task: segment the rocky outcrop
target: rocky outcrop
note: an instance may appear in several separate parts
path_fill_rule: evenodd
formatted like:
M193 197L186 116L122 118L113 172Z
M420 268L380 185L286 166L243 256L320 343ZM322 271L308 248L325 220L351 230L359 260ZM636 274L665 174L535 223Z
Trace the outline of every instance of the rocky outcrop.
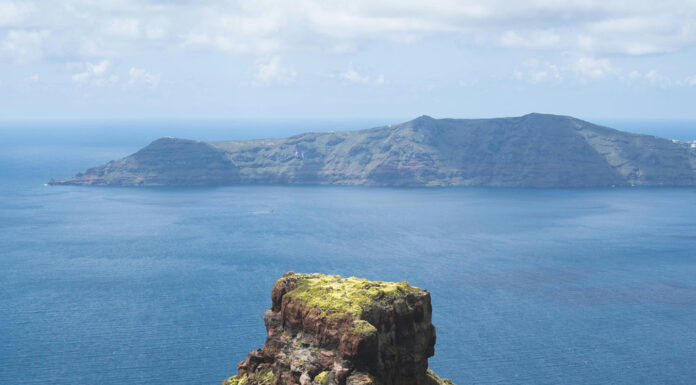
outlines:
M309 133L283 139L218 142L201 142L170 138L159 139L135 154L63 180L50 180L50 184L112 185L125 186L271 184L325 184L391 186L488 186L511 187L594 187L627 186L696 186L696 145L690 143L622 132L566 116L530 114L522 117L490 119L435 119L425 116L401 124L358 131Z
M263 314L268 336L264 347L249 353L246 359L239 364L237 374L224 381L222 385L289 385L293 384L308 385L422 385L451 384L451 381L441 379L428 369L428 358L434 355L435 329L431 322L432 309L428 292L403 282L395 283L317 274L296 274L291 272L286 274L275 283L272 293L272 307Z

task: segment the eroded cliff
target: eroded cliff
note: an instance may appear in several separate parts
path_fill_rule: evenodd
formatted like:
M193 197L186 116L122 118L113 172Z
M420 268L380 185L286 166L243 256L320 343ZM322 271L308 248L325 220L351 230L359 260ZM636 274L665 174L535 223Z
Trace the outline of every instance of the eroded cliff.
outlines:
M309 385L422 385L451 384L451 381L441 379L428 369L428 358L434 355L435 329L431 322L432 308L428 291L414 287L405 282L393 283L318 274L296 274L291 272L286 274L275 283L272 293L272 307L263 314L268 337L263 348L251 352L238 366L237 374L224 381L222 385L288 385L292 384Z

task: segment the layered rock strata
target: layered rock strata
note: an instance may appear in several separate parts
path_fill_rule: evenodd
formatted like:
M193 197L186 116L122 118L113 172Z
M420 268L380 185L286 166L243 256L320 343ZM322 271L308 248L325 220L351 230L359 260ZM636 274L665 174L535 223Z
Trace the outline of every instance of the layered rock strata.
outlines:
M393 283L318 274L296 274L291 272L286 274L275 283L272 293L272 307L263 314L268 337L263 348L251 352L238 366L237 374L224 381L222 385L288 385L292 384L309 385L424 385L451 384L451 381L441 379L428 369L428 358L433 356L436 336L431 320L432 308L428 291L414 287L405 282Z

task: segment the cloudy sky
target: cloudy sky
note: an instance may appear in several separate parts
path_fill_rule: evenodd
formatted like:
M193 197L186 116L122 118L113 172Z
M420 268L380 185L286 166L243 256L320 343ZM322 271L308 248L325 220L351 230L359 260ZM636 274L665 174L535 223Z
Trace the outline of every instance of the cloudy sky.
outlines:
M696 119L696 0L602 0L540 1L467 0L199 1L176 0L0 0L0 116L5 119L64 118L319 118L410 117L427 114L439 117L485 117L518 115L534 111L574 115L586 118L653 118Z

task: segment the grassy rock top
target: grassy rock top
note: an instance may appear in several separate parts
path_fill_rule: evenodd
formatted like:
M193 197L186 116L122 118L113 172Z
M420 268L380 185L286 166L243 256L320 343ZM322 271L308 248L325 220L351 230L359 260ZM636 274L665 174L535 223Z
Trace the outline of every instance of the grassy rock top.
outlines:
M386 282L334 275L315 274L299 274L288 272L275 282L271 295L271 307L263 315L268 337L263 348L252 351L238 366L237 375L226 380L225 385L454 385L428 371L428 358L433 356L436 339L435 328L432 324L432 310L430 293L405 282Z
M297 287L285 294L290 297L301 300L306 306L319 308L328 315L338 316L348 314L354 314L358 319L366 308L383 303L411 294L422 293L426 291L410 285L406 282L392 282L372 281L355 277L343 278L338 275L326 275L317 273L311 274L299 274L291 273L280 280L292 277L297 279Z

